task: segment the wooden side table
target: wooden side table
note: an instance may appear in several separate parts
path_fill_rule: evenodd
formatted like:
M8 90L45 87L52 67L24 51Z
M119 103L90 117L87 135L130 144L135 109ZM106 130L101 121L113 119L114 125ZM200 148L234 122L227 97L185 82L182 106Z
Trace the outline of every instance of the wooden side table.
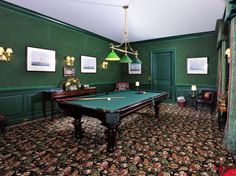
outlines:
M196 96L192 97L194 96L190 95L189 94L188 99L187 101L191 103L191 106L196 108Z
M55 102L58 98L59 99L70 97L81 96L96 93L96 87L88 87L90 88L85 88L73 91L54 90L43 91L42 93L43 97L42 105L43 109L43 114L45 118L46 116L46 101L49 100L51 105L51 120L53 120L54 112Z

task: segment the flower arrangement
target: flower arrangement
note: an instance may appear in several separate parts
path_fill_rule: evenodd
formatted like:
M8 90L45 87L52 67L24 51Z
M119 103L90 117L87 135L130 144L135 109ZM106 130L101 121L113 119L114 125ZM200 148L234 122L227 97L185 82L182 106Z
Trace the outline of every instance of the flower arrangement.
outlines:
M71 77L73 78L68 78L67 80L63 81L62 86L63 90L67 91L71 91L76 90L81 87L80 82L81 81L77 78Z

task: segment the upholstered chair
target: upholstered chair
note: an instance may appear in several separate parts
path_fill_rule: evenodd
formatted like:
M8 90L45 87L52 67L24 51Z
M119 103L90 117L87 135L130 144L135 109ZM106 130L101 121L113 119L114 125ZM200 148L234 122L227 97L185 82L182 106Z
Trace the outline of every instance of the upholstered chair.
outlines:
M216 91L212 90L202 90L200 94L196 97L196 109L198 109L198 106L201 105L202 105L202 109L203 109L205 105L209 106L211 110L211 113L213 113L216 107L217 94Z
M129 83L127 82L119 82L115 84L115 87L114 91L128 90L129 88Z

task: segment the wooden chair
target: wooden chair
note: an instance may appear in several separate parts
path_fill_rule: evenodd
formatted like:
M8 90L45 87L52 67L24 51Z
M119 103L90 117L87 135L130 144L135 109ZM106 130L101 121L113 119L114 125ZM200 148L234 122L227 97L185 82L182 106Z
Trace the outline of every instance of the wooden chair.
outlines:
M205 105L206 105L210 106L211 110L211 113L213 113L216 107L216 103L217 95L216 91L212 90L202 90L200 94L197 96L195 102L196 100L196 111L198 108L199 103L201 106L202 104L202 110Z
M119 82L117 83L116 83L114 91L128 90L129 90L129 83L127 82Z

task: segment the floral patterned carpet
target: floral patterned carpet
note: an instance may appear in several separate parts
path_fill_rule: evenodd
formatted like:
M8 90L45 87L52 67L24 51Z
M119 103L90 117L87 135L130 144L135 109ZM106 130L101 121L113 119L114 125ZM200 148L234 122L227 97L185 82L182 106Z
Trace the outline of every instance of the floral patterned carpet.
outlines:
M73 136L73 118L69 117L64 117L56 118L52 123L49 118L37 121L25 123L7 128L5 134L0 134L0 175L67 175L114 176L130 175L133 176L168 176L172 175L177 176L197 176L218 175L219 166L227 166L233 163L231 156L224 148L222 144L222 133L219 129L216 121L215 114L211 115L207 110L199 111L189 108L180 108L176 105L166 104L162 103L160 110L160 115L159 119L154 119L154 110L149 107L141 110L123 119L118 129L119 129L117 148L114 153L107 153L104 133L105 127L101 126L100 121L90 117L83 117L84 138L76 141Z

